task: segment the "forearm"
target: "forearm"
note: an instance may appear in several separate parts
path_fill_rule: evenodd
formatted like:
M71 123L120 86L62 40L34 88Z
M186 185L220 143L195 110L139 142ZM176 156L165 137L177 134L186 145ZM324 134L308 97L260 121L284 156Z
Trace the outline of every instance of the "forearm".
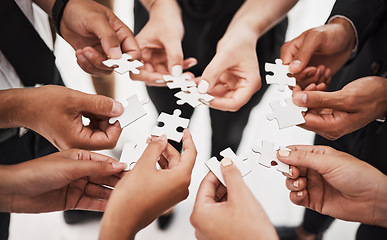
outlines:
M255 39L256 40L285 17L287 13L297 2L297 0L247 0L238 11L233 18L225 34L235 34L235 32L240 31L239 29L250 32Z
M19 119L19 112L22 111L25 100L27 93L28 89L8 89L6 90L0 90L0 128L10 128L24 126L20 124L22 119Z
M0 165L0 212L12 212L12 198L14 185L13 178L12 166L10 166Z
M375 219L375 223L373 224L380 226L387 227L387 176L383 175L382 181L380 182L379 187L379 191L376 193L374 209Z
M181 11L179 6L176 0L140 0L140 1L145 8L146 8L150 15L155 14L153 13L158 12L161 10L163 10L169 12L175 12L181 15Z

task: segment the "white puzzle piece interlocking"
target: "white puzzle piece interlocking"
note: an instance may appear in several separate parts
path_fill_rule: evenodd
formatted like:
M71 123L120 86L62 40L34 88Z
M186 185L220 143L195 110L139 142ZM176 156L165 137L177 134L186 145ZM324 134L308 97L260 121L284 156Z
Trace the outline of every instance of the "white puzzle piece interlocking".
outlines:
M109 123L112 124L116 122L117 120L120 122L120 126L123 128L147 114L143 106L145 104L149 102L149 99L144 99L140 102L137 96L138 95L131 95L127 100L128 104L124 107L124 111L123 112L120 116L109 119Z
M180 105L182 105L186 103L190 105L195 108L196 107L204 103L208 105L209 102L214 99L214 97L208 94L199 93L198 88L196 87L190 87L189 86L188 91L181 91L173 95L181 100L177 100L177 104Z
M184 91L188 91L188 88L191 87L196 87L196 83L192 80L191 76L187 73L184 73L179 76L169 75L163 75L163 78L166 83L167 81L167 86L171 89L175 89L179 88L183 90Z
M147 148L148 144L145 143L143 144L125 143L123 149L122 154L121 152L120 162L124 162L127 163L127 168L123 169L126 171L132 170L135 165L142 155L146 148Z
M120 74L123 74L130 71L134 74L138 74L141 72L136 68L143 66L143 65L144 64L137 60L132 61L128 61L133 58L129 55L125 53L124 53L120 59L110 59L103 61L103 64L109 67L114 67L114 71Z
M281 92L285 91L286 86L296 86L296 80L294 77L290 77L286 74L292 73L289 70L289 65L285 65L281 64L283 63L281 59L275 59L275 64L269 63L265 63L265 69L267 72L271 72L274 74L272 75L266 75L266 80L267 84L277 84L278 88Z
M277 149L274 148L274 144L268 141L264 140L262 142L262 147L258 146L254 146L252 149L254 155L261 155L257 158L259 159L259 164L260 164L268 168L269 168L273 165L270 163L274 162L277 164L276 167L278 171L289 174L289 165L282 162L277 158ZM290 151L291 150L284 147L280 147L280 149L286 150Z
M172 115L162 112L159 116L157 120L159 122L165 123L162 127L156 126L153 127L151 134L155 136L157 136L166 135L168 139L178 142L180 142L183 136L182 132L177 131L177 128L181 127L182 128L187 128L189 123L189 119L183 118L180 117L181 113L180 109L175 109Z
M279 128L282 129L287 127L294 126L304 123L305 123L305 120L303 116L302 112L306 112L308 109L305 107L300 107L294 104L294 103L291 97L285 99L286 106L281 105L281 101L274 101L269 103L273 111L273 113L267 115L267 119L271 121L275 119L277 120Z

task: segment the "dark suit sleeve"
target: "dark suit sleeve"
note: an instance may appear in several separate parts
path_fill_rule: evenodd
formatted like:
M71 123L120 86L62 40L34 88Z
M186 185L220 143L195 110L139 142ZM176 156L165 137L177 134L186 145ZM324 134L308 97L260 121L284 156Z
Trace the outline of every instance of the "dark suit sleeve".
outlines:
M330 19L335 16L340 15L344 16L351 20L356 29L358 36L358 49L361 49L364 44L370 35L375 31L377 31L378 27L386 18L384 17L387 13L387 0L337 0L333 8L329 18Z

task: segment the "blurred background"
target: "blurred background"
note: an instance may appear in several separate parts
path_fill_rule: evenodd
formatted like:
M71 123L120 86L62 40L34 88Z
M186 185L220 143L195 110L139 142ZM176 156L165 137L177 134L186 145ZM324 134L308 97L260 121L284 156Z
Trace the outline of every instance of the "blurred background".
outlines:
M203 163L210 158L210 143L211 131L208 110L207 106L201 106L196 109L189 126L198 150L198 156L193 172L189 197L175 208L175 216L171 225L166 231L160 231L154 222L138 234L136 239L179 240L195 239L194 230L189 221L199 184L208 171ZM68 226L64 221L62 212L41 214L11 214L10 240L36 239L45 240L89 240L98 238L99 224L98 220ZM245 179L251 189L266 211L273 224L295 226L301 222L304 208L293 205L288 198L289 191L285 188L285 177L274 168L266 168L254 163L249 163L254 170ZM271 112L269 102L290 95L289 90L282 94L271 86L262 100L252 112L239 149L239 154L246 152L254 145L265 139L279 145L302 144L313 144L314 133L295 127L279 130L276 121L266 121L266 114ZM289 25L287 35L287 40L293 39L307 29L323 24L326 20L334 3L333 0L302 0L289 12ZM57 57L57 64L64 80L68 87L88 93L95 93L90 76L82 71L77 65L74 50L58 36L54 52ZM100 152L119 159L124 143L129 142L139 143L144 142L149 135L152 127L156 124L157 114L152 104L146 104L147 115L124 129L116 149ZM141 98L147 97L144 83L131 81L128 74L122 75L116 74L116 99L125 104L126 98L136 93ZM354 239L358 223L352 223L336 220L324 236L324 239ZM133 27L133 2L126 0L115 0L114 10L118 17L126 23L129 27Z

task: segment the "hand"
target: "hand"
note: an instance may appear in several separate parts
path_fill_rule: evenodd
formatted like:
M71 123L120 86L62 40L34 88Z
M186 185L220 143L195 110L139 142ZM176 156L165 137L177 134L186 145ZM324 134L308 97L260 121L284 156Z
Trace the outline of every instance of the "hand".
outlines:
M213 108L225 111L238 111L243 105L249 101L252 96L261 86L261 81L257 56L256 53L256 39L249 32L239 28L238 33L230 33L221 39L218 45L216 54L204 71L199 86L199 91L208 93L216 97L208 104Z
M99 149L114 148L117 142L121 132L121 128L118 122L114 123L113 125L109 124L109 118L121 115L123 111L122 105L110 98L103 96L87 94L59 86L48 85L43 87L28 89L21 89L19 94L14 94L21 96L20 108L15 111L13 122L18 126L23 126L31 129L42 135L60 150L64 150L72 148L79 148L93 150ZM84 126L82 122L82 117L87 117L90 121L89 126Z
M221 163L221 168L224 179L227 186L227 190L211 172L205 177L200 186L191 218L191 222L195 229L195 234L198 239L225 239L279 239L274 228L266 214L245 183L239 171L230 159L223 159Z
M112 190L106 186L114 187L120 178L113 175L121 172L127 165L106 156L82 150L74 149L56 153L40 158L25 162L20 164L7 166L0 166L1 177L0 190L0 209L5 212L28 213L38 213L56 211L61 211L71 209L80 209L96 211L104 211L108 199Z
M165 136L160 137L159 140L151 142L135 166L117 185L113 192L102 220L100 234L100 239L134 239L135 234L167 210L188 196L188 187L190 183L192 170L196 159L197 152L191 136L186 128L183 138L183 154L181 155L172 146L167 143ZM163 170L157 170L156 165L158 161Z
M77 62L84 71L91 74L98 75L110 74L113 69L106 66L102 63L108 57L115 59L119 59L123 52L129 54L134 59L141 59L141 54L139 48L130 29L109 9L91 0L71 0L66 5L60 25L60 31L63 37L76 51Z
M332 76L347 62L351 55L356 41L356 36L352 26L345 18L335 18L328 24L308 30L295 39L284 44L281 49L281 58L284 64L290 64L289 68L290 72L294 73L297 79L297 83L303 89L311 83L317 84L323 82L328 85Z
M140 47L143 59L144 65L140 70L141 70L140 74L131 74L131 79L143 81L150 86L166 86L166 84L163 80L163 75L176 75L178 76L182 74L182 70L193 66L198 62L193 58L183 60L183 54L181 42L184 34L184 27L182 22L180 9L176 1L166 0L168 1L155 1L150 11L150 16L149 20L142 30L137 34L136 39Z
M290 146L291 152L283 151L279 150L278 159L283 162L295 166L292 177L288 177L286 181L286 186L291 192L289 196L291 201L296 205L300 205L314 210L320 213L344 220L360 222L365 224L387 226L387 211L385 202L387 198L387 180L385 175L375 168L368 164L348 154L333 149L329 147L319 146Z
M361 128L378 118L384 118L387 114L387 79L372 76L374 77L369 77L361 78L348 84L341 90L334 92L306 91L302 91L298 88L294 88L293 100L295 104L309 109L305 116L306 123L299 126L312 131L328 139L333 140Z

